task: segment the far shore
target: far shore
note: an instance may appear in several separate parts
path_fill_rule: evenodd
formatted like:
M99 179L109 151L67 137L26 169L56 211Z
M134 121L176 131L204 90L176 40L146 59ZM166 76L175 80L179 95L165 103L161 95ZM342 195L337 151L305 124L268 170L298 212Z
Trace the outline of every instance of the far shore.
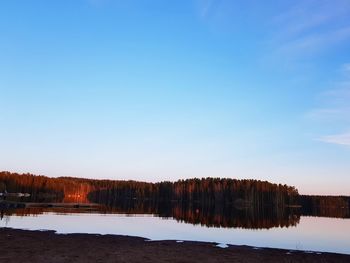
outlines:
M218 247L216 243L181 241L172 241L168 240L160 241L150 241L146 239L138 237L111 235L79 234L57 234L53 231L35 231L21 230L6 228L0 228L0 262L119 262L218 262L222 263L227 262L246 262L250 263L273 262L332 262L337 263L346 262L350 262L350 255L330 253L302 251L230 245L229 247L225 248Z

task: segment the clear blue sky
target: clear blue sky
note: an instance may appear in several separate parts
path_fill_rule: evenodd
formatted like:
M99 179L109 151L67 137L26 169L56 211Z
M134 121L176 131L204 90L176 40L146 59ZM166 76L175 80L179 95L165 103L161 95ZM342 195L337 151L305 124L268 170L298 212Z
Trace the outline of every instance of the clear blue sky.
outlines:
M228 0L140 1L85 0L28 1L6 0L0 2L0 170L27 172L52 176L68 176L156 181L195 177L208 177L253 178L295 185L301 193L350 194L350 2L346 0L324 1L232 1Z

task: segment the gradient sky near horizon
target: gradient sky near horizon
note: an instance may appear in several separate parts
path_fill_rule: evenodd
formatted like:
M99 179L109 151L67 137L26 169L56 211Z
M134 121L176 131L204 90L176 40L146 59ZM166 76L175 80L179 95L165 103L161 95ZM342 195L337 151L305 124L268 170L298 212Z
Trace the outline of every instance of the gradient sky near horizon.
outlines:
M321 194L350 194L350 0L265 1L251 0L185 0L181 1L141 0L137 1L89 0L33 1L5 0L0 2L0 170L59 176L159 181L193 177L219 177L260 179L297 186L300 193Z

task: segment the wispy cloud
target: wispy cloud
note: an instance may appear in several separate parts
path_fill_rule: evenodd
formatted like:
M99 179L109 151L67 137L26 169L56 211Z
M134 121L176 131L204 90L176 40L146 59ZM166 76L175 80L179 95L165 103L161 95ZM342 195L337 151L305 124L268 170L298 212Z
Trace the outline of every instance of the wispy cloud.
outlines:
M91 5L96 7L100 7L108 3L110 0L87 0L87 2Z
M323 142L335 144L341 145L350 146L350 132L347 133L339 134L324 136L320 137L318 140Z
M331 135L322 135L317 138L318 142L319 141L341 145L345 145L350 146L350 80L349 82L350 77L347 73L349 70L349 63L345 63L339 68L345 73L342 81L335 83L333 88L324 92L319 95L320 105L306 114L307 118L312 121L316 121L322 123L328 127L334 127L334 129L338 129L340 131L335 130L335 133Z
M199 7L199 12L201 17L206 17L210 11L213 5L213 0L201 0L198 5Z
M349 118L350 112L350 108L317 108L312 110L311 110L305 114L307 118L313 120L317 121L321 121L329 123L334 122L345 121Z
M221 4L221 0L197 0L197 9L199 14L201 18L206 19L211 16L215 14L217 9Z
M350 2L346 0L331 1L323 0L314 1L310 0L308 1L295 1L294 6L290 6L283 12L272 19L270 42L279 55L281 53L290 57L294 57L299 54L303 56L307 54L311 55L336 45L350 39L350 20L348 18L350 11Z
M345 81L341 81L334 84L334 88L323 92L323 93L319 95L327 100L325 101L329 104L336 105L334 106L340 107L349 106L350 102L350 81L344 80Z
M293 1L293 4L281 13L274 17L274 22L284 28L284 32L289 35L296 34L304 33L305 31L329 24L333 20L339 20L341 17L348 16L348 12L350 9L350 5L349 1L345 0L332 1L322 0L305 0L301 1Z
M350 77L350 63L345 63L343 66L343 71L345 74L349 74ZM350 87L350 82L349 85Z
M323 92L318 96L320 101L321 101L319 106L309 111L306 116L313 119L318 120L336 121L337 122L341 121L345 124L350 124L350 82L344 81L342 82L335 83L333 88L329 90Z
M342 28L332 31L327 31L327 32L307 34L300 37L293 38L279 44L277 51L284 54L294 55L303 54L303 56L306 52L310 55L326 49L327 48L337 44L350 38L350 26Z

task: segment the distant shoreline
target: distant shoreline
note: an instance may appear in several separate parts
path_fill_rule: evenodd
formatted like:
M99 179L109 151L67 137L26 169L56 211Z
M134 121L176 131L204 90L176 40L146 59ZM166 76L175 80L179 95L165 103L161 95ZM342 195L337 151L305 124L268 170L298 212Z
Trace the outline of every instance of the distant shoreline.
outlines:
M319 252L314 252L267 248L261 248L231 245L227 248L219 248L216 243L185 241L181 242L165 240L147 242L147 238L113 235L79 234L57 234L53 231L34 231L5 228L0 228L0 262L7 262L124 262L254 262L350 262L350 255L333 253Z

